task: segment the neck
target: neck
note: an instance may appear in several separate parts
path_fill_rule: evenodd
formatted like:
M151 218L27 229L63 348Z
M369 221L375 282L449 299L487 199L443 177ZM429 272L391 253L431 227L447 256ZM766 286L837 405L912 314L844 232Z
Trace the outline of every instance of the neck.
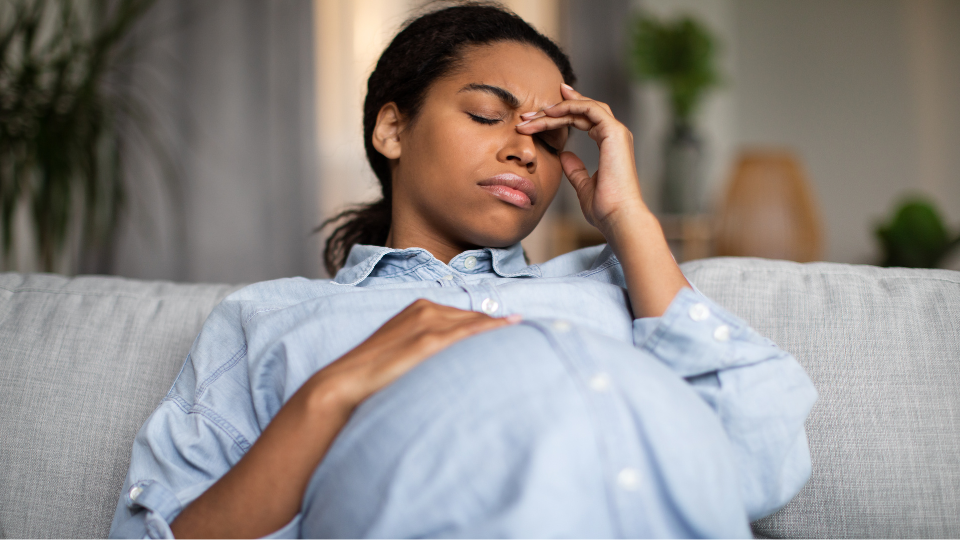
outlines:
M403 249L415 247L426 249L437 259L446 264L454 257L465 250L474 249L479 246L456 243L447 238L435 234L428 228L404 226L395 221L392 225L385 244L388 248Z

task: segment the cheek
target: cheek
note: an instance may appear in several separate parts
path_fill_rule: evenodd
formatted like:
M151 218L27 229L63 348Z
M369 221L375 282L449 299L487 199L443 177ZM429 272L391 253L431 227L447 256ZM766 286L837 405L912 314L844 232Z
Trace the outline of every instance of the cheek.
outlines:
M436 176L443 178L444 185L452 185L471 180L480 167L496 152L497 142L489 133L481 133L469 126L460 125L456 122L450 122L440 128L433 130L428 136L429 141L425 149L429 149L429 153L424 156Z
M542 159L541 172L541 177L544 189L550 193L551 197L555 195L563 179L563 174L562 167L559 160L556 156L549 155Z

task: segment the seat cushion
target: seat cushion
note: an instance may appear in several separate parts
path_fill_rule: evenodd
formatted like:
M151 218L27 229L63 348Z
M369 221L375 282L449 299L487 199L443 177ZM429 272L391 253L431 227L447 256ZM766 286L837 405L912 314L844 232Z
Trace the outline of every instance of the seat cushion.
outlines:
M128 465L135 433L172 384L194 338L211 309L235 287L220 285L184 285L103 277L66 278L55 275L0 273L0 487L0 537L27 538L60 537L106 537Z
M880 268L822 263L806 264L733 258L696 261L682 265L686 274L700 289L795 355L811 376L821 395L806 424L813 458L813 476L800 495L779 512L754 524L756 534L775 537L960 537L960 272ZM236 286L175 284L99 277L66 278L48 275L0 274L0 537L106 537L128 462L135 432L169 388L208 312Z
M822 263L802 264L754 259L721 258L684 263L683 270L698 288L796 356L813 380L821 396L806 423L813 463L813 477L797 497L777 514L754 523L754 532L761 536L807 538L838 537L960 537L960 271L889 268Z

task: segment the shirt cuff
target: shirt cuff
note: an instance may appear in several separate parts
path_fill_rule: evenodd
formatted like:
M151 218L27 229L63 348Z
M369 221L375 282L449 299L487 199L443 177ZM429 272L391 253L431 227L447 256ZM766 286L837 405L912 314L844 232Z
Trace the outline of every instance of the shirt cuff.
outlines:
M171 491L161 484L152 480L136 482L124 493L123 500L129 512L129 518L125 521L115 530L111 531L111 537L118 538L174 538L169 525L170 521L176 517L182 509L180 501Z
M178 498L171 491L161 484L152 480L134 483L124 495L124 501L131 515L129 519L110 534L114 538L174 539L170 524L182 510L182 505ZM299 538L300 532L301 515L299 512L287 525L263 538Z
M740 365L745 365L768 359L776 348L771 341L760 336L744 322L698 292L685 288L680 291L660 318L636 319L633 328L635 345L661 360L682 377L690 377Z

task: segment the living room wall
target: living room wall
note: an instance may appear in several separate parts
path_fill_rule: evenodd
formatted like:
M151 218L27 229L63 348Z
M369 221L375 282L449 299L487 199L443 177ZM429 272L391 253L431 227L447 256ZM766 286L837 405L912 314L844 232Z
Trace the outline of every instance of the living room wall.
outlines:
M722 0L703 2L684 0L635 0L634 7L667 17L690 12L711 26L722 42L720 61L726 75L725 84L707 100L700 119L712 146L708 166L708 197L716 197L726 180L738 148L755 146L793 149L800 157L817 193L826 231L826 261L875 264L879 257L873 231L876 223L890 215L899 199L910 193L922 193L934 200L951 228L960 228L960 121L960 3L950 0L806 0L802 1ZM658 146L664 115L656 96L639 90L636 129L641 135L640 168L652 185L659 170Z
M733 78L737 112L736 138L740 144L774 144L795 148L803 158L818 192L827 229L827 259L842 262L876 262L872 231L875 221L889 214L902 194L919 191L934 199L951 227L960 225L960 115L960 3L949 0L810 0L802 2L772 2L761 0L738 0L734 5L736 67Z

